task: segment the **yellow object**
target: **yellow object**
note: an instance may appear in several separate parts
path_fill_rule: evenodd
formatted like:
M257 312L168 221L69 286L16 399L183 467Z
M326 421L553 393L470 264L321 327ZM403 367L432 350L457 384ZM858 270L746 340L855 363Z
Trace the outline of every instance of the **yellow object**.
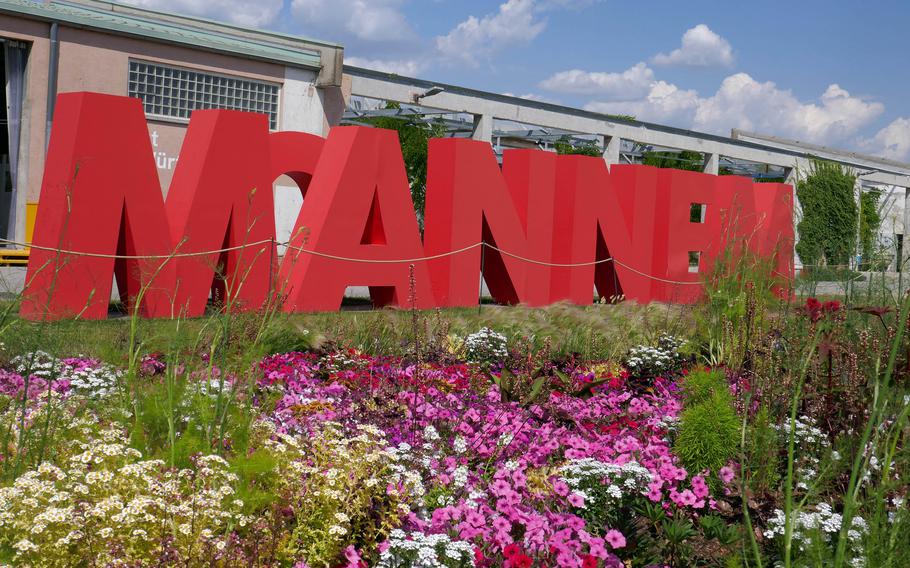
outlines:
M29 256L29 249L10 249L8 250L0 249L0 265L7 266L25 266L28 264Z
M30 254L30 247L20 249L0 249L0 266L27 266ZM37 211L38 203L26 203L26 217L25 240L29 245L32 241Z
M38 202L30 202L26 204L26 219L25 240L27 244L32 242L33 235L37 212Z

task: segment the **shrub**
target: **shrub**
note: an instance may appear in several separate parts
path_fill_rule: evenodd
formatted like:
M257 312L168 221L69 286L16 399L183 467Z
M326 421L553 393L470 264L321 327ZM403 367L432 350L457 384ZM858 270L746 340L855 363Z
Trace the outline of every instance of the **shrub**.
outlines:
M311 566L335 566L341 563L346 546L356 542L362 550L373 551L399 523L400 518L410 510L409 498L422 497L425 491L418 473L402 464L406 457L406 450L391 448L382 432L372 425L358 425L356 435L346 436L339 424L326 423L325 427L304 442L293 436L281 435L264 443L278 460L280 502L292 509L295 524L286 538L281 555L289 562L302 558Z
M724 376L720 371L701 368L693 370L682 379L682 388L684 396L684 404L691 406L704 402L716 394L725 392L729 393L729 389Z
M709 398L684 410L682 414L677 437L674 444L674 450L685 466L691 472L699 472L707 469L715 473L735 455L739 445L740 429L739 419L733 407L729 392L721 391L715 393Z
M490 365L501 362L508 356L507 347L507 339L505 335L496 332L489 328L485 327L478 331L467 336L464 342L464 348L466 357L469 361L486 365Z
M677 370L685 358L680 350L684 347L686 341L670 335L664 334L659 337L657 346L640 345L630 349L626 358L625 365L633 376L642 377L655 377L671 371Z
M193 469L167 470L161 460L142 460L140 452L127 446L119 434L109 430L100 438L73 444L71 455L56 465L46 462L18 477L11 487L0 488L0 545L13 552L12 559L18 565L42 566L83 565L153 565L165 558L186 566L202 566L230 545L230 531L249 522L239 511L243 504L233 496L235 476L227 471L227 462L215 455L198 457Z

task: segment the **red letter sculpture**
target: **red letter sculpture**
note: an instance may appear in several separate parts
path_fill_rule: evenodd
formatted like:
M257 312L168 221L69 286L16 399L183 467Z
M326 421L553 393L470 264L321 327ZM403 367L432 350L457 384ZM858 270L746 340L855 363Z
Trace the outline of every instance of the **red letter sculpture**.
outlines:
M50 142L21 310L22 316L29 319L56 319L76 316L86 319L103 319L107 316L115 270L121 298L130 307L145 289L139 313L147 317L167 317L172 315L172 296L175 286L175 267L164 259L114 259L107 255L152 256L170 254L172 249L164 206L141 102L135 99L90 93L71 93L58 96L53 132ZM102 256L59 254L36 247L91 253Z
M166 204L172 239L179 253L195 253L223 249L233 250L200 256L187 256L176 259L178 283L175 296L177 308L189 316L200 316L204 311L211 290L216 292L225 307L236 310L257 310L269 298L275 227L268 126L266 115L222 110L195 111L180 154L185 157L179 162L169 190Z
M286 292L285 311L334 311L340 307L346 288L353 285L368 286L375 306L407 305L410 288L410 264L414 264L414 289L418 306L428 308L435 305L426 262L387 262L393 260L418 259L424 256L403 162L395 132L362 127L337 127L332 129L317 164L286 255L283 261L279 281ZM359 259L354 261L339 260L338 257Z

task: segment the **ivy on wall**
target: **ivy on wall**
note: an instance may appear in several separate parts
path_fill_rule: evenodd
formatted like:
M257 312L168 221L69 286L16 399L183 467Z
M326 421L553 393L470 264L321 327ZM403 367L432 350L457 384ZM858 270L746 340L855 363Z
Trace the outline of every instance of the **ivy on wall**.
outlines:
M802 211L802 218L797 225L798 239L796 250L805 265L847 265L856 245L857 229L857 207L854 190L856 175L839 164L815 159L808 176L797 183L796 192Z
M881 245L878 238L882 221L879 204L882 192L875 190L864 191L861 197L860 226L860 241L862 257L861 270L882 270L882 265L887 266L891 259L886 257L886 252Z

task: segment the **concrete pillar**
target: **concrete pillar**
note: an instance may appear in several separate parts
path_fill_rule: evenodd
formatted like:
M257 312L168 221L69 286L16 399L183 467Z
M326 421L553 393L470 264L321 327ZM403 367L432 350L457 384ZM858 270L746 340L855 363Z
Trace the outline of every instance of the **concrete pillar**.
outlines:
M603 135L604 143L604 148L603 157L609 167L615 164L618 164L620 160L620 155L621 139L617 136L613 136Z
M908 260L910 260L910 234L908 234L910 227L910 188L905 188L902 237L902 258L899 259L900 263L899 270L902 272L907 270Z
M786 184L790 185L793 189L793 218L794 240L794 268L798 270L802 268L802 263L796 251L795 246L798 241L798 235L797 231L799 222L801 218L801 211L796 191L797 184L799 177L799 170L798 165L790 168L786 168L784 176Z
M715 153L706 153L705 155L703 171L708 174L717 175L719 174L719 154Z
M493 132L493 116L486 114L475 114L474 119L472 137L473 140L484 141L492 144Z

